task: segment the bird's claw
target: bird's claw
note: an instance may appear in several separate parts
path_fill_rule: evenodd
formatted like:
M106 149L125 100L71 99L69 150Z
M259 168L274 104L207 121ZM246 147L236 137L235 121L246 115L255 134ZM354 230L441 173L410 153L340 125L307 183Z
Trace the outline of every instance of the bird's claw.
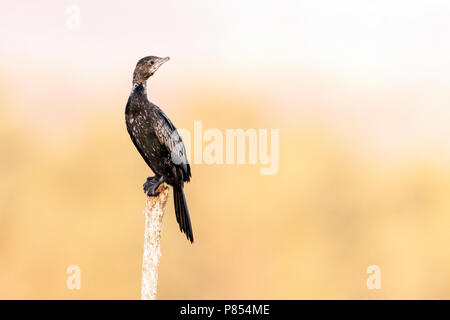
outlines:
M150 190L146 192L147 196L152 197L153 197L157 196L161 193L156 191L157 190L150 189Z
M159 177L154 176L152 177L148 177L146 181L143 185L144 192L150 197L158 196L160 192L157 192L156 190L162 182L162 179Z
M146 194L148 192L150 188L152 183L150 182L156 177L152 176L154 177L148 177L144 184L143 185L143 189Z

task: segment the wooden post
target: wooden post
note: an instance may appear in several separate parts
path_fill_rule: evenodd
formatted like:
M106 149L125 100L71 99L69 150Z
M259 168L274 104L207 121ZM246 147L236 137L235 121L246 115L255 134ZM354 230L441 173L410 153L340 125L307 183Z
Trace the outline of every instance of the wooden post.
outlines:
M166 204L168 199L169 189L167 185L161 184L156 191L160 193L155 197L147 197L146 203L146 207L144 212L145 216L145 230L144 249L142 271L142 277L141 300L156 300L158 274L158 270L161 254L160 243L162 228L162 221Z

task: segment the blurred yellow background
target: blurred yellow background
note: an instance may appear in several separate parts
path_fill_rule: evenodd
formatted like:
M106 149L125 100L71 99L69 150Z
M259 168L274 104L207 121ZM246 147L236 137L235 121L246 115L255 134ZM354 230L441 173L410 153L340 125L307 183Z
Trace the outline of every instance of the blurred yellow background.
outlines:
M165 214L158 291L160 299L331 299L450 298L450 41L450 4L446 1L173 1L128 1L122 4L106 1L43 1L26 4L3 0L0 12L0 202L0 299L138 299L140 294L145 199L141 185L151 173L132 144L125 127L124 110L131 87L132 71L138 59L147 55L172 57L148 82L149 100L160 106L179 128L192 129L195 120L202 120L204 128L276 128L280 129L280 166L277 175L260 176L260 165L192 165L193 178L186 188L196 242L191 246L177 227L171 199ZM81 290L68 290L66 285L68 265L81 266ZM379 265L381 272L381 290L369 290L366 285L368 265ZM79 10L79 24L73 24L73 13Z

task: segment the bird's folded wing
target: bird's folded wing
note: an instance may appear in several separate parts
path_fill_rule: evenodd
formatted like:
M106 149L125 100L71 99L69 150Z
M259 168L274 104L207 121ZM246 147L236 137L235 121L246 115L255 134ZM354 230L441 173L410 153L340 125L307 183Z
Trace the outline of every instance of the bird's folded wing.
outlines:
M157 137L161 144L165 145L169 152L171 157L171 161L182 169L184 174L187 178L190 177L190 173L189 164L187 160L186 152L184 144L177 130L168 117L157 107L158 117L155 126L155 132Z

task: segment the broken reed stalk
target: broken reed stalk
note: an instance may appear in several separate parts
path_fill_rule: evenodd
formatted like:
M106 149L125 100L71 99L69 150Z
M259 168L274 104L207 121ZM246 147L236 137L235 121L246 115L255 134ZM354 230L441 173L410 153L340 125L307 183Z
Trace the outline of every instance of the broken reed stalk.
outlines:
M145 216L145 229L144 250L142 270L142 277L141 300L155 300L156 298L158 275L158 270L161 254L160 247L160 243L162 228L162 221L166 204L168 199L169 189L166 184L161 184L156 191L160 193L155 197L147 197L146 203L146 207L144 212Z

